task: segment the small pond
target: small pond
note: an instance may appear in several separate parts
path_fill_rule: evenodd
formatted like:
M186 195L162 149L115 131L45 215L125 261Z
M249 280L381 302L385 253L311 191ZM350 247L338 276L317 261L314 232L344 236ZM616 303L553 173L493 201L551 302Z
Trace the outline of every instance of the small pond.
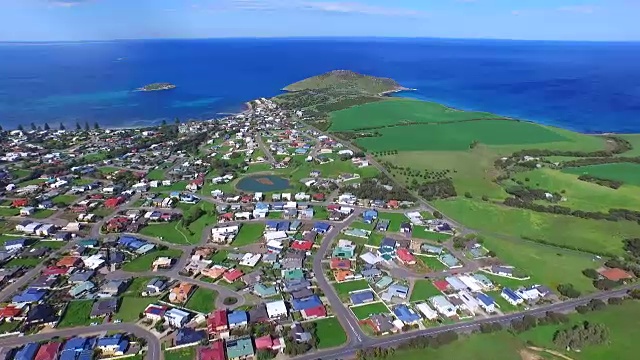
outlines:
M285 190L289 188L289 180L275 175L255 175L243 178L237 183L236 188L243 191L252 192L269 192L280 191Z

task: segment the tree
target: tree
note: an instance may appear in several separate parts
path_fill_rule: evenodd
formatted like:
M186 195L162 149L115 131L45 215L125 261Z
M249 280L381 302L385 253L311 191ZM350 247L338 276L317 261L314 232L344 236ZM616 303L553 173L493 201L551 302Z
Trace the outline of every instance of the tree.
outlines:
M589 268L582 271L583 275L584 275L589 278L594 279L594 280L599 278L600 276L600 275L595 269Z
M43 127L45 131L49 131L50 129L50 127L48 123L46 122L45 122Z
M585 346L592 345L602 344L608 341L609 337L609 330L604 324L591 324L587 322L580 323L582 324L577 325L570 329L562 330L555 333L553 341L555 345L561 348L578 350L584 348Z
M91 130L90 129L90 126L88 121L86 121L84 126L84 130L87 131Z
M37 129L36 125L32 122L30 125L31 130L33 131L37 130Z
M76 130L80 131L81 129L82 131L82 128L79 122L76 122Z
M95 130L99 130L100 128L100 126L98 122L95 122L94 124L94 128Z
M161 126L165 127L167 124L166 120L164 118L161 123Z
M180 119L176 117L174 121L175 124L178 125L180 124Z
M558 285L557 289L560 294L569 298L577 298L581 295L580 291L576 290L573 286L572 284L561 284L559 285Z
M433 214L434 218L438 219L442 219L443 217L443 215L438 211L433 211Z
M24 129L22 124L19 124L17 128L18 130L23 131L24 131Z
M61 122L59 125L59 130L64 131L66 129L64 124Z

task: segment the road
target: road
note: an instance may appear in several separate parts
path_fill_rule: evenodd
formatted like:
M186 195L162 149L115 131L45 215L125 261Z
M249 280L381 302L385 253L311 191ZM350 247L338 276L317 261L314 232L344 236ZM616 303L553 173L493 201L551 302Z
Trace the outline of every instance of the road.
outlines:
M160 342L155 335L143 328L133 324L122 323L118 324L109 323L88 327L79 327L62 329L58 329L44 333L19 337L0 338L0 347L18 347L30 342L38 342L50 340L55 337L64 338L68 338L76 336L84 336L95 335L109 331L120 331L134 334L136 337L145 339L147 342L147 348L146 359L153 360L160 360L164 359L164 355L162 351Z
M598 293L576 299L549 305L513 314L480 319L416 331L377 338L368 338L357 344L351 342L340 348L333 349L322 351L318 351L295 357L296 360L313 360L317 359L326 360L341 360L347 358L354 357L357 350L375 347L392 347L397 346L411 339L423 336L429 336L448 331L466 332L478 329L481 324L498 322L504 325L510 323L512 320L519 319L526 315L540 316L550 311L555 312L565 312L572 311L576 306L585 304L594 299L598 299L605 300L612 297L620 297L625 295L629 289L640 288L640 284L631 286L606 292Z

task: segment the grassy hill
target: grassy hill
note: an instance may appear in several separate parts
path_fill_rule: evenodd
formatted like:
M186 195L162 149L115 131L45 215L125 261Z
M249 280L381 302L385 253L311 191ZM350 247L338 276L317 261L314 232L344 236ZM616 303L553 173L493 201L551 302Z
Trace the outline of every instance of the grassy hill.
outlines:
M346 91L357 92L372 95L377 95L386 92L403 89L395 80L387 78L383 78L360 74L352 71L344 70L336 70L327 73L305 79L290 85L284 88L285 91L294 92L308 90L329 89L341 91Z

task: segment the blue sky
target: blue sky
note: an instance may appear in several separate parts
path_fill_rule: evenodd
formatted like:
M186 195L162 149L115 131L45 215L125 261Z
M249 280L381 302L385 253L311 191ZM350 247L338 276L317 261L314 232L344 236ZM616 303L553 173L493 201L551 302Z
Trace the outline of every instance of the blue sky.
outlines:
M108 40L114 39L167 38L348 36L417 37L485 38L561 40L590 40L595 41L614 40L631 41L640 40L640 27L636 20L640 14L640 0L49 0L48 0L0 0L0 41Z

